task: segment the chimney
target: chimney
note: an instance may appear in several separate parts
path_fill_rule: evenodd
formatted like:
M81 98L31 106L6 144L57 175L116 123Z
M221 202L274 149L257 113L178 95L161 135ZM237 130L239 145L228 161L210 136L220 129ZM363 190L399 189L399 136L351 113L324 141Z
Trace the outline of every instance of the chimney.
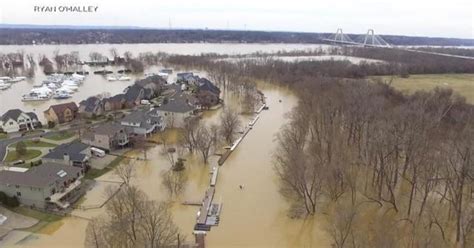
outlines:
M70 158L70 157L68 153L64 153L63 155L63 159L69 166Z

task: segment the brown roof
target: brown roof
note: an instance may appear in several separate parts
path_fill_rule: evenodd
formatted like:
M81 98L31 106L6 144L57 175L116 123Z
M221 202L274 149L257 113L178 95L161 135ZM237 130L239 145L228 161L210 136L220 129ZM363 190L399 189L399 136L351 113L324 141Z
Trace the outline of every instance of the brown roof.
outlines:
M51 105L45 112L49 112L51 109L55 112L58 117L59 121L64 121L64 112L66 109L70 109L73 113L78 111L78 107L75 102L71 102L67 103L59 104L55 105Z

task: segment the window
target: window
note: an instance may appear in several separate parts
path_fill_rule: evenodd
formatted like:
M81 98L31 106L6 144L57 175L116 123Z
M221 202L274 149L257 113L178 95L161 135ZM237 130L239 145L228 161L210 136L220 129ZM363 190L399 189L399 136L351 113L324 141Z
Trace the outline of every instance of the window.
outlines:
M20 197L21 196L21 192L17 192L17 196Z
M20 188L20 186L19 185L15 185L16 188Z
M12 124L13 126L13 122L9 122L10 127Z

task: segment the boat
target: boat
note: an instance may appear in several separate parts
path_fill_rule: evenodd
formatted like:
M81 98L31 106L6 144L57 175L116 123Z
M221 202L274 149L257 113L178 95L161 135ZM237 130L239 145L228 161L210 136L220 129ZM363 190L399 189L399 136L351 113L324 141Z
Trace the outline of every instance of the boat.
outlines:
M2 76L1 75L0 80L5 81L9 81L13 78L6 76Z
M107 75L107 80L110 81L117 81L118 80L117 77L116 77L112 75L108 76Z
M65 92L69 94L73 94L74 92L75 91L71 89L66 87L62 87L58 89L57 88L56 93Z
M19 82L26 79L26 77L25 77L19 76L21 77L15 77L10 80L8 80L8 82L13 83Z
M83 81L85 78L85 76L75 73L71 75L72 80L77 81Z
M22 100L23 102L30 101L46 101L52 98L50 97L52 96L44 94L40 94L33 92L30 93L22 96Z
M54 99L67 99L72 97L68 92L64 91L59 91L59 92L57 91L53 96Z
M130 77L126 76L121 76L116 80L121 81L129 81L132 79Z
M47 83L47 87L50 89L54 90L58 88L58 85L53 83L49 83L48 85Z
M63 88L69 89L73 91L77 91L79 87L74 85L62 85L61 89L65 89Z
M11 87L11 84L10 83L6 83L2 81L4 80L0 80L0 90L5 90Z

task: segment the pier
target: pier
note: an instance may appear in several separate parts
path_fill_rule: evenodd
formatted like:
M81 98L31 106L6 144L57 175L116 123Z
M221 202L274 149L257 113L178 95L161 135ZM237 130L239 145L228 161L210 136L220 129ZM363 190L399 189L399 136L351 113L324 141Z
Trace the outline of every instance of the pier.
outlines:
M256 111L257 115L250 121L248 125L244 130L241 136L235 141L234 142L229 150L228 150L219 158L218 163L219 166L223 165L224 163L230 155L238 146L245 137L250 131L260 118L260 114L263 110L267 108L267 106L264 102L263 105Z
M212 226L217 226L220 221L220 213L221 213L223 204L221 202L217 203L214 201L214 197L218 178L219 167L213 167L210 173L211 175L209 184L209 188L207 189L201 202L191 201L185 201L181 204L186 205L199 206L196 218L196 223L194 227L194 233L198 239L198 235L202 239L204 237L207 231L210 231ZM236 139L228 150L222 155L218 161L219 166L223 164L233 151L234 151L256 124L260 117L260 113L265 109L268 109L267 105L263 102L263 105L255 112L256 114L254 118L250 121L243 131L240 137Z

